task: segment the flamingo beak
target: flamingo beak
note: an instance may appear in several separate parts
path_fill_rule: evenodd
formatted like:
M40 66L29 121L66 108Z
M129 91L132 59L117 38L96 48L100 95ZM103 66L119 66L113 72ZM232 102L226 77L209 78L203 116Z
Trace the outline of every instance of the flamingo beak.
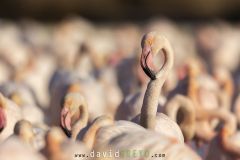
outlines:
M152 58L151 60L152 57L151 52L151 47L149 46L145 46L142 50L141 63L146 65L150 62L151 62ZM147 63L147 64L145 63L146 61ZM149 55L149 59L148 57Z
M0 134L1 132L5 127L7 122L3 108L0 107Z
M71 135L71 128L72 130L71 125L71 115L68 107L63 107L61 111L61 126L65 132L70 138Z
M156 79L154 72L155 71L151 70L155 68L153 62L153 57L151 49L151 46L149 45L145 46L144 46L143 50L142 48L141 61L141 66L146 74L152 79Z

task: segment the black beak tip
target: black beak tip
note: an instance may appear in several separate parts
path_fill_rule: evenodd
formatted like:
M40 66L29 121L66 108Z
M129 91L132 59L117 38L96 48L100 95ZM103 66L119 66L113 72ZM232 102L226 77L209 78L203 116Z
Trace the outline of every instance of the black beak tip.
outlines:
M70 130L67 129L61 125L60 125L62 129L67 136L67 137L71 138L72 135Z

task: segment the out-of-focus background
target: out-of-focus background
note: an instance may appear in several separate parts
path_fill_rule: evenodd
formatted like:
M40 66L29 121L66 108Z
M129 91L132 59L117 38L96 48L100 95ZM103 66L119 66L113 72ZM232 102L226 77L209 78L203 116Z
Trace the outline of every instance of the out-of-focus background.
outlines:
M140 151L147 151L158 155L166 152L166 159L176 160L183 159L200 160L199 156L204 160L240 159L240 45L240 0L0 0L0 160L19 160L19 156L25 160L45 160L45 158L35 159L33 155L45 157L50 160L76 160L76 153L88 155L92 149L102 152L106 150L118 151L136 148ZM150 84L148 75L155 74L156 68L161 68L156 81L152 80ZM162 52L155 56L158 47L162 47ZM78 142L69 141L65 135L70 137ZM171 105L176 109L165 109ZM110 115L111 119L102 115ZM114 120L127 120L118 122ZM52 126L62 127L57 129ZM20 140L17 144L16 138ZM136 154L132 151L134 158Z
M225 18L235 20L240 17L240 1L236 0L1 0L0 5L0 18L18 18L25 17L36 18L46 20L52 20L61 19L65 17L73 14L78 15L95 20L121 20L130 19L139 20L146 19L153 16L165 16L173 18L201 19L220 18Z

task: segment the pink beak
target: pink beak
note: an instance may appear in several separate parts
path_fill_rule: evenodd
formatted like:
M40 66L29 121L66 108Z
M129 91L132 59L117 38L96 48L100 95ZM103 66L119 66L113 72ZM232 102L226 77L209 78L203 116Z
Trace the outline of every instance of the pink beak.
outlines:
M150 46L147 46L142 49L141 63L145 65L147 65L150 61L151 62L152 59L151 50ZM145 62L146 59L147 64Z
M4 111L1 107L0 109L0 132L5 128L7 121Z
M155 67L153 63L153 57L152 53L151 48L150 46L146 46L142 49L141 60L141 66L146 74L152 79L155 79L154 71L152 71L156 68Z
M63 107L61 111L61 126L65 129L69 131L71 131L71 116L68 108L67 107Z

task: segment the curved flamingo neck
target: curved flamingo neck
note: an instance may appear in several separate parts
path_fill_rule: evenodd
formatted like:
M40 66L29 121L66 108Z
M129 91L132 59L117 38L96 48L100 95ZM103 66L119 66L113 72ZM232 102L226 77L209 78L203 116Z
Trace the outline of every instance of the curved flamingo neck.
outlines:
M165 107L165 111L167 115L175 121L177 121L177 118L176 120L179 111L181 111L183 115L182 115L180 124L179 124L184 136L185 140L187 141L193 138L195 131L195 118L196 118L195 114L195 110L194 105L190 99L182 95L176 95L169 101Z
M106 116L101 116L97 118L96 118L92 123L89 128L84 135L83 139L82 140L87 146L88 148L92 149L94 146L94 144L97 132L100 128L111 125L115 122L110 117Z
M82 129L87 126L88 120L88 112L86 104L84 104L79 107L80 116L79 120L77 120L76 124L75 122L72 128L72 133L71 138L72 140L76 140L77 138L77 136Z
M165 37L160 36L157 32L151 32L149 33L143 37L142 42L142 50L141 59L140 63L142 68L146 74L151 80L148 84L144 97L143 103L141 111L140 123L143 127L151 129L155 128L156 120L156 116L158 104L158 99L159 99L162 87L167 78L169 72L173 65L173 60L174 58L172 49L168 41ZM155 68L153 62L153 55L157 55L160 51L162 51L164 55L165 58L163 66L157 71L152 70L151 67Z
M147 128L151 129L155 128L156 120L156 116L158 104L159 99L162 87L164 83L165 82L161 79L157 79L155 80L150 80L150 82L148 84L147 89L144 96L143 104L141 110L140 124L145 128Z
M225 123L223 127L220 131L220 135L219 133L220 139L220 143L223 150L229 154L233 156L240 157L240 146L235 145L231 140L230 137L234 135L237 129L237 124L236 119L231 113L225 112L226 113L222 113L221 117L224 122Z

